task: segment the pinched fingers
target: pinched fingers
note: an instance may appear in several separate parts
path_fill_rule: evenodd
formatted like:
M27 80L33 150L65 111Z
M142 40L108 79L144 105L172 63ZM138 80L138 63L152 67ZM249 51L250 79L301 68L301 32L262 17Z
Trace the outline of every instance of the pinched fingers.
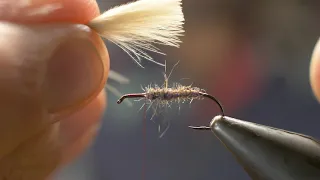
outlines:
M70 152L67 141L61 142L65 138L64 131L70 132L74 129L78 138L73 137L76 142L98 123L105 106L104 94L97 96L102 90L108 74L109 64L108 54L103 42L98 35L85 25L81 25L98 14L98 10L95 1L81 0L56 0L52 1L24 0L24 7L16 1L4 0L0 2L0 32L2 36L0 40L0 99L0 178L11 179L42 179L52 172L63 160L65 152ZM68 114L76 114L81 112L83 116L77 116L79 120L79 126L70 126L72 117L61 120L57 123L50 125L51 122L56 121L55 117ZM81 127L83 131L75 131L76 127ZM51 3L61 4L50 8ZM87 129L83 129L82 123L88 125ZM68 141L71 147L76 143ZM81 145L78 149L83 149L86 145ZM88 105L92 110L86 110Z

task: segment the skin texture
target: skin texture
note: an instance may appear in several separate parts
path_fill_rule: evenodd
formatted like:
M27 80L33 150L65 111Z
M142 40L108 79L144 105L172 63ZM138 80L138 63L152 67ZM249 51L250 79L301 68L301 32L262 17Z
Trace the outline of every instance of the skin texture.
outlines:
M85 24L91 19L100 14L95 0L31 0L27 3L16 3L19 1L5 0L0 0L0 32L5 38L0 39L0 67L2 71L0 75L0 95L2 100L0 104L0 179L32 179L36 180L48 178L59 167L73 160L87 148L96 134L99 128L101 117L106 107L106 95L103 88L107 78L109 69L109 58L107 50L102 40L95 32L84 26L77 26L72 24ZM37 9L52 3L57 4L59 8L48 13L35 13Z
M320 39L319 39L313 51L312 58L311 56L310 73L310 81L313 92L318 101L320 102Z

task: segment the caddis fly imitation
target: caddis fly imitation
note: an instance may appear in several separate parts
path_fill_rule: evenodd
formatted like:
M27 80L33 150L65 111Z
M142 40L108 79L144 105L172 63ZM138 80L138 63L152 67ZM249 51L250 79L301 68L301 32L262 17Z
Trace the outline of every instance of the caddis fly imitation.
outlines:
M169 88L168 81L175 67L179 62L173 66L171 71L167 77L166 72L166 65L165 67L164 80L164 84L160 87L155 84L153 88L150 84L147 88L141 88L145 91L142 93L135 93L123 95L117 102L118 104L122 103L125 99L130 98L141 98L137 101L143 100L143 99L147 101L142 107L149 103L148 109L153 105L155 105L155 111L151 119L153 118L156 112L158 107L168 107L172 103L183 103L187 101L190 103L194 100L200 100L204 98L208 98L216 102L220 109L222 117L224 114L224 110L220 102L213 96L205 92L206 91L197 87L192 87L191 85L187 86L182 85L178 83L174 83L172 87ZM161 138L169 127L169 124L164 131L160 136ZM196 129L197 127L188 126Z

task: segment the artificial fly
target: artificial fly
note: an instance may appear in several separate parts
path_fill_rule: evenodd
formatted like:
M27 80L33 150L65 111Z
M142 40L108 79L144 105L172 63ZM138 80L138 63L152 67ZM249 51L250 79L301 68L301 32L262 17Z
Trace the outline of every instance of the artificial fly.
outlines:
M125 99L130 98L141 98L137 101L139 101L143 99L147 100L150 105L148 109L154 104L156 105L154 114L151 119L152 119L156 112L158 106L170 106L170 104L174 102L178 103L188 101L191 103L195 98L199 100L204 98L208 98L212 100L219 106L222 116L224 116L224 110L220 102L213 96L205 92L206 91L197 87L186 86L176 83L171 87L168 86L168 81L171 75L174 67L179 63L175 64L170 73L168 77L165 72L164 77L164 84L160 87L156 85L153 87L149 86L142 89L146 92L140 93L136 93L123 95L117 102L118 104L122 103ZM190 128L197 129L208 129L208 127L197 127L189 126Z

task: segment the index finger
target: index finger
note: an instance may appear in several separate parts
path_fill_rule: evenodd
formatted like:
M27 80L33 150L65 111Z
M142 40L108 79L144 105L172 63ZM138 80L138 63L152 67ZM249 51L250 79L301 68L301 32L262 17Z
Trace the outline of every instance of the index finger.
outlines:
M59 22L75 23L84 24L88 23L92 19L100 14L98 6L96 0L33 0L2 0L0 3L0 20L4 20L23 23L36 23Z

